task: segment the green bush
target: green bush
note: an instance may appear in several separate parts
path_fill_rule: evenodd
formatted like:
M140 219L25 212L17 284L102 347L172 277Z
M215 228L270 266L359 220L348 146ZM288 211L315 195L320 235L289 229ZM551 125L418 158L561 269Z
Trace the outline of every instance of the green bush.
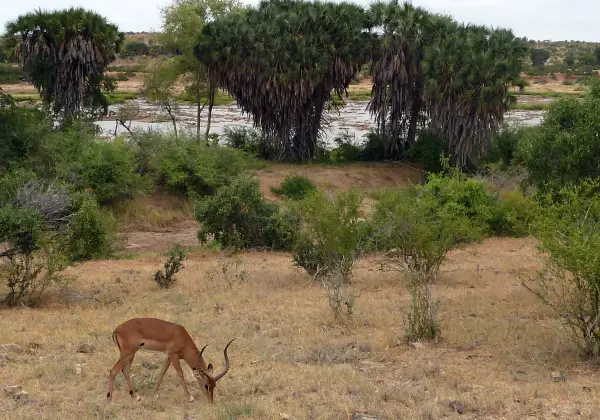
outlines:
M160 145L155 155L150 158L150 165L158 183L163 185L175 192L200 196L211 195L219 188L227 184L231 178L240 174L252 164L246 153L233 148L221 147L208 147L204 144L199 144L195 140L181 139L177 140L166 138Z
M351 286L351 274L355 263L363 251L363 244L367 242L366 234L368 222L364 221L361 210L362 196L357 191L351 190L341 193L333 200L315 191L302 201L297 202L295 208L302 220L302 228L294 248L293 263L303 268L317 280L321 281L326 291L329 304L335 316L352 315L354 308L354 296Z
M23 73L18 67L8 64L0 62L0 84L16 84L20 83Z
M346 132L334 138L333 142L337 145L330 153L330 159L334 162L353 162L362 160L363 152L361 146L357 145L353 136Z
M537 228L541 250L549 255L545 269L536 276L523 279L523 284L545 304L555 311L559 319L566 325L574 340L587 355L595 357L600 356L600 265L597 260L600 253L600 179L582 181L581 185L561 188L552 197L546 196L543 200L543 209Z
M0 147L0 175L5 172L13 170L17 168L30 166L30 158L39 152L39 147L50 133L52 129L52 121L43 112L36 109L29 109L10 104L0 108Z
M520 143L525 137L534 133L537 127L518 127L511 125L505 124L500 132L492 140L489 150L481 160L481 163L501 163L505 168L511 165L515 162L517 155L517 151Z
M464 211L451 212L442 206L432 207L429 197L419 196L415 191L407 190L395 190L384 193L375 206L372 221L373 236L377 249L385 252L391 257L389 261L390 267L402 271L406 270L412 273L420 273L426 281L432 281L436 278L439 268L449 251L473 232L473 223Z
M102 204L120 197L130 196L137 192L145 191L148 187L146 180L139 175L135 158L130 147L123 140L117 139L111 142L107 142L102 140L91 142L85 147L77 165L83 188L90 188Z
M65 253L71 261L81 261L91 259L111 256L114 250L115 243L113 236L115 225L114 218L107 212L102 210L99 206L94 197L84 193L78 200L78 211L71 217L67 226L67 231L65 237Z
M299 200L305 198L309 194L317 190L315 185L306 177L297 175L288 175L281 183L279 187L271 187L272 192L279 196L294 200Z
M592 179L600 176L600 167L597 163L600 159L600 97L600 82L594 82L590 92L583 101L571 98L558 100L552 103L540 127L526 136L519 142L518 157L528 171L530 183L542 191L557 190L570 184L575 184L584 179Z
M421 163L426 171L436 173L440 172L443 169L440 157L449 153L447 142L443 141L432 129L423 129L418 131L418 141L408 150L408 156Z
M175 274L184 268L183 261L186 255L184 249L178 246L174 246L171 250L168 255L167 261L164 264L164 270L158 270L154 276L154 280L161 288L168 288L176 281Z
M422 208L428 208L428 212L459 220L464 217L470 221L469 231L465 231L462 240L467 241L475 240L492 233L491 223L497 215L497 199L492 187L483 181L470 178L456 170L452 170L448 173L430 174L427 183L417 188Z
M129 77L124 73L117 73L116 78L115 76L116 81L128 81L129 79Z
M497 206L497 211L496 215L491 222L491 227L493 232L498 235L504 235L512 237L522 237L532 234L538 217L540 212L539 204L534 200L525 196L517 187L514 190L500 194Z
M226 127L222 136L224 143L230 147L241 150L257 158L268 160L275 159L275 151L268 145L266 140L259 131L242 127Z
M276 249L289 249L294 237L294 227L288 225L278 215L278 206L272 203L267 203L262 196L257 179L244 176L237 176L227 185L221 186L216 192L214 196L208 197L198 202L196 210L196 218L202 227L198 235L199 239L203 244L209 242L210 238L226 247L242 248L265 247Z

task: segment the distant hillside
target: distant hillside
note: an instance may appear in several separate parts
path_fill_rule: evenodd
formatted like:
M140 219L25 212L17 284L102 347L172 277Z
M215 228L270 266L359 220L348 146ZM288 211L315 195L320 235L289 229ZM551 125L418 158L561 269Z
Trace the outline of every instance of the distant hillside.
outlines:
M550 57L546 65L563 64L566 56L571 53L576 60L582 57L589 56L594 56L594 52L596 48L600 47L600 42L597 43L571 40L572 41L553 41L546 40L542 41L530 41L530 46L533 48L542 48L548 50L550 53Z

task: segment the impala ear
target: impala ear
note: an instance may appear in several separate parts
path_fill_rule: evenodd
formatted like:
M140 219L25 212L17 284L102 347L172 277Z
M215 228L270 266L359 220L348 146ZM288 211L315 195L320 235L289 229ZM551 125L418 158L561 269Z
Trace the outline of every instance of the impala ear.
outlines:
M211 374L212 374L213 370L213 366L212 363L209 363L207 367L208 373Z

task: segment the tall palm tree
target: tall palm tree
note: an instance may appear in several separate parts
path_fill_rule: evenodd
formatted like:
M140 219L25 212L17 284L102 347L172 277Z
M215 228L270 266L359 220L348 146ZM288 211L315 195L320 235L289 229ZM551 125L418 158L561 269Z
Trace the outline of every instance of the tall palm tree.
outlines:
M260 127L276 157L280 159L306 160L314 156L326 105L330 103L332 91L341 97L367 57L365 46L370 41L368 17L360 7L347 3L325 3L285 0L262 1L259 6L215 20L205 27L201 42L196 48L196 55L206 66L208 71L221 87L235 97L243 112L253 116L255 126Z
M109 63L115 59L115 54L122 44L124 36L115 25L108 23L105 18L95 13L79 8L71 8L53 12L39 10L19 17L16 21L7 24L7 35L16 40L15 54L24 71L38 90L43 101L52 107L53 111L70 117L80 114L87 109L95 110L101 109L106 113L107 101L102 93L103 83L103 74Z

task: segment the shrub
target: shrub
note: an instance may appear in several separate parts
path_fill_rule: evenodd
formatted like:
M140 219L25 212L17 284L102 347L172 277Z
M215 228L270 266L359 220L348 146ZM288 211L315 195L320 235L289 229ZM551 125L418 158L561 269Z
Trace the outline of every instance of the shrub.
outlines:
M507 167L513 164L516 159L517 150L522 139L535 131L536 127L517 127L513 125L505 124L500 132L492 140L489 150L481 160L481 163L500 163L504 166Z
M44 187L37 180L29 180L16 188L16 192L10 195L10 199L0 203L0 242L8 242L8 249L0 254L0 258L7 258L9 263L7 281L9 292L6 298L7 305L13 306L19 303L29 305L36 304L47 287L65 280L61 273L67 265L67 260L61 252L56 233L60 231L70 216L70 200L63 191Z
M67 232L65 236L65 251L67 256L73 261L79 261L109 256L112 254L115 242L113 236L115 222L111 215L101 209L94 198L87 194L83 194L82 198L78 198L78 210L71 218L67 226Z
M129 77L124 73L117 73L116 78L115 76L116 81L128 81L129 79Z
M354 264L361 254L363 244L366 240L366 230L361 211L362 196L356 191L351 190L339 194L335 199L330 199L319 193L315 192L296 204L295 208L302 219L303 224L299 238L294 247L294 264L303 268L317 280L321 281L326 291L329 303L336 317L352 314L354 298L351 288L351 275Z
M417 186L420 200L429 213L438 214L458 219L465 217L470 221L469 231L464 230L462 240L467 241L476 240L492 232L491 223L496 216L497 208L496 196L490 185L480 180L470 178L454 169L443 173L429 175L428 181L425 185Z
M8 64L0 62L0 84L16 84L20 83L21 79L24 75L22 71L18 67Z
M208 147L204 144L200 144L192 140L182 139L178 141L171 139L164 139L151 159L151 167L158 183L164 185L175 192L200 196L211 195L219 188L227 184L233 178L249 167L251 163L246 154L239 150L223 147Z
M29 109L20 107L13 104L6 104L6 106L0 106L0 145L0 174L22 167L29 166L29 161L33 155L37 153L42 142L50 133L52 129L52 122L43 112L36 109Z
M272 192L279 196L294 200L299 200L305 198L309 194L316 191L316 187L307 177L296 175L288 175L281 183L279 187L271 187Z
M196 210L196 218L202 226L198 235L200 242L205 243L209 241L209 235L223 246L241 249L245 248L262 247L281 249L289 248L293 234L293 227L287 227L283 220L278 215L278 209L277 205L265 202L260 190L258 180L254 178L244 176L240 176L233 179L229 185L224 185L217 190L215 195L198 202Z
M584 181L580 186L562 188L552 197L546 197L543 201L544 205L538 228L538 234L541 250L549 254L545 269L536 276L523 279L523 284L545 304L549 306L566 325L575 341L588 356L600 357L600 267L597 257L600 253L600 179Z
M448 252L471 231L471 221L464 215L450 213L441 208L432 208L430 204L412 191L392 191L382 197L375 206L372 223L373 235L377 248L387 252L382 268L406 273L408 281L407 285L412 298L410 310L405 319L405 340L410 341L422 338L434 338L439 331L436 315L438 303L431 298L431 283L436 279L438 271Z
M335 162L350 162L362 160L363 152L362 148L356 143L354 136L352 136L347 132L346 132L334 138L334 143L338 146L330 152L330 159Z
M233 148L241 150L257 158L268 160L276 158L274 150L268 146L268 144L265 139L259 131L242 127L226 127L222 136L225 144Z
M176 281L175 274L184 268L183 261L186 255L184 249L178 246L174 246L168 254L168 258L164 265L164 270L159 270L155 273L154 280L161 288L168 288Z
M80 161L80 166L77 168L80 172L82 187L91 189L101 203L110 201L118 197L129 196L135 193L147 190L146 180L141 177L137 171L137 165L131 149L123 140L118 139L111 142L97 141L90 142L84 149Z
M518 156L529 173L529 183L543 191L557 190L567 185L577 183L581 180L588 178L592 179L600 176L600 170L597 163L600 158L600 144L597 140L600 135L600 82L594 82L590 92L582 102L576 99L561 99L552 103L539 129L532 132L519 143Z
M511 191L501 193L499 197L497 215L491 222L491 227L493 232L498 235L504 235L512 237L522 237L531 234L537 220L540 210L538 203L534 200L524 195L520 189L516 188Z
M562 84L565 85L572 85L575 83L572 80L566 79L564 80L563 80Z
M449 153L447 142L443 141L432 129L421 129L418 133L418 140L411 148L407 155L421 163L426 171L436 173L440 172L443 169L440 157Z
M125 43L124 50L120 52L121 57L130 57L146 55L150 54L150 49L149 45L144 42L135 41L133 42Z

